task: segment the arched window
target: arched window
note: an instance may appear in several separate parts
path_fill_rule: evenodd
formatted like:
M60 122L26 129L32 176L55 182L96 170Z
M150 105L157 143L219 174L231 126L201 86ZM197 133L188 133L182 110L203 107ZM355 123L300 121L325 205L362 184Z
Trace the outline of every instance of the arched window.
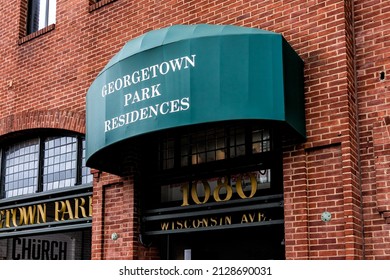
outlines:
M43 192L90 183L92 182L92 176L89 169L85 165L85 138L79 135L61 135L55 136L51 135L44 137L34 137L3 146L1 152L1 179L0 198L6 198Z

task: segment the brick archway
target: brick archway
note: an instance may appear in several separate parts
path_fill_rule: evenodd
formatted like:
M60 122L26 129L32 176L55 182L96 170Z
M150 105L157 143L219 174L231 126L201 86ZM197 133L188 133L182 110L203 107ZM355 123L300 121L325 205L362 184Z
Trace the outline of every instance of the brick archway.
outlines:
M10 115L0 120L0 135L4 135L10 133L18 131L34 129L45 128L62 129L76 132L80 133L85 134L85 113L81 113L62 110L38 110L36 111L31 111L21 112L16 114Z

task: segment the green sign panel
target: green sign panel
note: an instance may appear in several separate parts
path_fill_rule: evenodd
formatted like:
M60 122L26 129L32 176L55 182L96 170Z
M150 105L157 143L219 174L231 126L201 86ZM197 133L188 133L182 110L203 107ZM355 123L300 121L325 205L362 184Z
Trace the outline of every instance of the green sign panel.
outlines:
M235 120L264 120L284 122L298 137L305 138L305 128L303 86L303 62L280 34L257 29L232 26L206 25L179 25L149 32L127 43L118 54L114 56L93 82L87 94L87 148L86 156L88 166L102 169L97 162L102 151L124 140L144 134L177 127L206 123Z

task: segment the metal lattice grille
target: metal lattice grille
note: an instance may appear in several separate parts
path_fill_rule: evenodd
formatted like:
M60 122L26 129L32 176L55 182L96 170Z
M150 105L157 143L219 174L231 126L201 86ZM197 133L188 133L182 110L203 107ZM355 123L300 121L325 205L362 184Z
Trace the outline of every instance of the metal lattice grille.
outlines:
M73 137L54 137L46 140L44 150L44 160L43 183L43 191L46 191L75 185L76 179L77 155L77 138Z
M21 142L11 146L5 151L5 166L4 183L5 197L10 197L20 195L31 194L37 192L38 180L39 145L39 139L34 139L22 142Z

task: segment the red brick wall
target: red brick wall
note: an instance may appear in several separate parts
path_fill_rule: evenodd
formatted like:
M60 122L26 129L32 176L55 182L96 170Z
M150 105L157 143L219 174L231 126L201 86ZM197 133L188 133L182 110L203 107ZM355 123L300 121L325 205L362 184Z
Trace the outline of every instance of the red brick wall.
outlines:
M390 209L389 164L390 146L389 119L390 109L388 96L389 92L390 46L390 2L385 0L369 1L357 0L355 4L355 22L357 69L357 82L359 97L359 118L361 162L362 170L361 174L365 231L365 251L367 259L390 259L390 236L389 213ZM382 71L385 79L380 79Z
M299 7L294 6L297 11L291 14L299 28L291 32L281 30L293 47L301 56L305 63L305 81L307 141L304 145L286 149L284 164L285 199L293 204L286 207L286 258L302 258L363 258L362 245L363 241L360 205L359 174L357 139L354 69L352 6L351 1L308 1ZM323 167L312 167L311 152L327 154L332 146L339 146L342 165L327 166L326 162L317 161ZM332 215L338 217L325 224L320 219L321 213L329 208L335 209ZM317 193L311 189L326 189L336 197L321 196L321 203L316 202ZM324 176L324 171L328 168L334 168L329 170L331 175ZM339 226L341 216L345 226ZM332 170L338 166L339 170ZM333 186L329 191L329 185Z
M1 63L0 74L0 131L1 135L14 131L44 127L64 128L84 133L85 97L89 85L108 61L127 41L148 31L176 24L230 24L259 28L281 33L305 62L305 87L307 142L298 145L285 147L284 164L286 255L287 259L336 258L358 259L390 258L390 226L386 222L390 209L387 203L390 189L387 178L389 149L386 118L389 114L387 105L390 28L390 2L386 0L346 0L236 1L182 0L152 1L148 0L134 1L127 0L103 1L103 6L91 4L91 0L58 0L56 24L43 32L25 37L22 31L25 24L25 0L10 0L0 6L2 29L0 36ZM133 258L153 258L155 252L138 245L138 211L128 206L136 205L135 187L131 177L113 179L110 175L96 173L94 189L93 259ZM325 224L319 217L324 210L330 211L334 218ZM120 238L115 242L110 239L111 230L119 231ZM385 79L381 81L378 74L385 72ZM122 225L129 225L125 230Z
M345 244L347 237L345 236L344 193L342 182L342 168L341 145L334 145L317 149L312 149L308 150L306 155L307 177L307 188L309 240L309 257L312 259L320 259L327 258L331 259L340 258L345 258L346 252ZM332 216L330 222L325 222L317 218L325 211L330 212Z
M137 219L137 208L135 204L134 188L134 184L132 176L121 178L98 172L94 172L93 209L93 225L92 248L92 259L137 259L137 238L137 228L138 224ZM117 239L111 237L113 234L117 234Z

